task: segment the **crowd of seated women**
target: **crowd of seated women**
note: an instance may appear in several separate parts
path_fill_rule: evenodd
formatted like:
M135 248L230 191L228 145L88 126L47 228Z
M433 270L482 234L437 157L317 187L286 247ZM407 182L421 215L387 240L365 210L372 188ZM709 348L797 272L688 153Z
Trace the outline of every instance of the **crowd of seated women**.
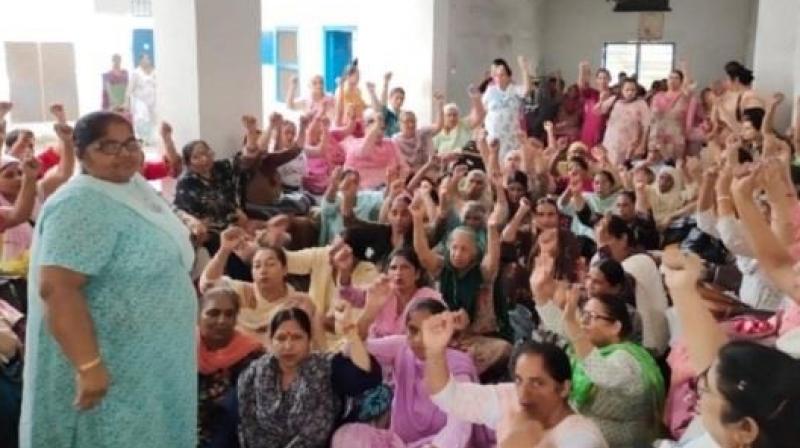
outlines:
M800 288L795 268L800 260L800 204L797 193L800 120L786 134L774 128L773 117L785 98L753 91L753 73L736 61L725 66L713 88L698 89L685 62L647 90L630 76L613 85L610 72L581 61L574 84L556 75L537 76L520 56L518 77L503 58L491 62L491 76L468 89L468 115L441 95L432 95L435 123L418 123L417 114L403 108L406 92L386 73L380 94L372 81L362 89L357 60L343 74L334 95L325 93L321 76L312 77L305 98L298 99L298 79L290 82L286 112L269 114L263 127L247 113L241 119L242 144L233 157L221 158L204 140L191 140L178 152L168 123L161 125L163 160L137 163L146 178L178 176L171 211L184 225L196 254L192 275L197 292L197 444L202 447L383 447L390 448L547 447L580 448L661 446L786 448L800 445ZM4 128L11 103L0 103L4 147L0 169L0 223L4 282L0 304L0 429L16 438L25 350L27 263L39 207L74 174L77 141L60 105L52 108L58 145L41 152L29 130Z

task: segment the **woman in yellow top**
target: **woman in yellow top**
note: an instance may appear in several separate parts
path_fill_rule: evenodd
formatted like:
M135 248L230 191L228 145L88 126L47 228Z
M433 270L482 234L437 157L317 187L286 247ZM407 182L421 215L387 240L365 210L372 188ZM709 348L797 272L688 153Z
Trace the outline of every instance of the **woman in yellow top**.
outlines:
M245 244L245 233L242 228L231 227L222 232L220 249L205 268L200 280L201 293L221 283L231 287L239 296L242 306L237 321L237 328L241 331L257 337L266 343L266 335L268 331L268 323L274 313L283 306L300 306L313 317L314 331L313 339L316 347L321 349L325 346L322 325L323 312L317 312L313 302L307 294L297 291L285 280L288 274L286 253L278 246L258 246L252 259L252 272L253 282L245 282L233 280L223 275L228 256Z
M358 59L354 59L353 61L346 69L341 80L337 80L339 84L337 92L336 111L336 126L344 126L344 112L350 107L354 107L356 122L363 122L364 111L367 105L358 86L360 79L360 72L358 64ZM363 125L361 128L363 133Z

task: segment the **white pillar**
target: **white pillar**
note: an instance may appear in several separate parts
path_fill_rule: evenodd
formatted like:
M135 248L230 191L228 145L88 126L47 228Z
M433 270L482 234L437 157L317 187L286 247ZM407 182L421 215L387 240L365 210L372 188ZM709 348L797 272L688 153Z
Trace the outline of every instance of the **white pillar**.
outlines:
M800 93L798 81L800 77L797 73L800 64L797 60L798 42L799 34L797 30L799 22L800 6L796 0L761 0L759 4L754 49L754 88L763 95L770 95L774 92L783 92L789 99ZM789 123L791 108L784 104L779 110L775 120L776 127L781 132L785 130ZM790 106L794 102L786 101Z
M221 1L217 0L171 0L153 2L155 53L158 90L157 104L159 117L173 124L176 142L180 146L187 141L200 138L207 141L219 156L232 156L241 145L242 129L239 118L245 113L262 117L260 47L260 0Z

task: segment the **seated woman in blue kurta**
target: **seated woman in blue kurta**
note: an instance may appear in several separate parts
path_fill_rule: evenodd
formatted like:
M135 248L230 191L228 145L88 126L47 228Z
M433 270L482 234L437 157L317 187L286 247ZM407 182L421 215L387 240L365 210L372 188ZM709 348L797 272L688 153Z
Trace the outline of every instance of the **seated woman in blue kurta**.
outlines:
M144 158L129 121L111 112L96 112L83 117L75 124L74 139L83 174L70 180L47 201L36 224L32 251L21 429L21 447L196 446L197 404L195 329L196 299L189 272L194 260L188 231L166 203L138 173Z

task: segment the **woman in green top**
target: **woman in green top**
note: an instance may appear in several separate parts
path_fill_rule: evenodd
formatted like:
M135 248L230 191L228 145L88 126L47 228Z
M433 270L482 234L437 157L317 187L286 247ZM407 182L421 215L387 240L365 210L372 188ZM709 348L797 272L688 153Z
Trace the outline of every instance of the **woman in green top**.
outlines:
M473 356L479 374L483 374L492 367L504 362L510 353L511 345L499 336L510 335L506 305L501 297L493 296L493 287L499 265L500 249L499 229L505 205L498 202L488 219L487 228L488 235L485 250L473 228L465 226L456 227L447 238L444 253L438 253L430 249L424 220L425 211L419 198L415 198L410 209L412 215L414 248L423 266L432 277L438 280L442 297L451 311L462 311L468 319L469 325L455 343Z
M600 428L609 445L615 447L631 447L648 445L659 436L665 389L663 377L654 359L643 347L627 340L632 331L632 323L624 301L612 296L598 295L580 302L580 288L574 285L567 295L564 313L564 328L571 343L569 352L573 369L572 380L571 402L578 412L593 419Z

